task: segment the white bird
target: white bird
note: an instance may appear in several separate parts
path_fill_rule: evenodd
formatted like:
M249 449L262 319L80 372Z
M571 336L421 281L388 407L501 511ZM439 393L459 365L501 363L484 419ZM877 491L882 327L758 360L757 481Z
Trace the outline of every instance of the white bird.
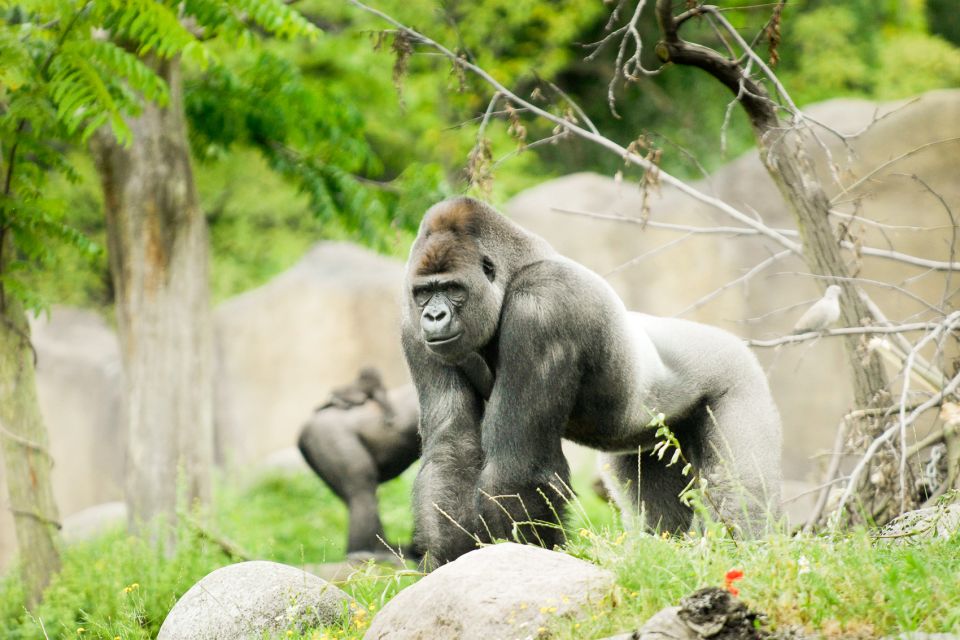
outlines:
M839 296L842 290L839 285L832 285L827 288L823 297L815 303L802 315L793 328L793 334L822 331L838 320L840 316Z

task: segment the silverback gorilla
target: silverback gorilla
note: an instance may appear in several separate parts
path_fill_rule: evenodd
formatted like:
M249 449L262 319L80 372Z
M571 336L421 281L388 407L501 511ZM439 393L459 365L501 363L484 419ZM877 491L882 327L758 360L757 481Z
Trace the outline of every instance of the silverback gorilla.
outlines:
M749 534L759 530L779 504L781 434L779 417L760 366L740 339L720 329L692 322L628 312L608 284L597 274L555 252L545 240L520 228L485 204L466 197L439 202L425 214L407 264L402 319L402 345L419 396L422 462L414 487L415 544L427 554L427 568L452 560L475 547L476 539L517 539L550 547L561 542L564 506L570 495L568 466L560 447L562 437L605 453L612 491L622 509L642 509L646 525L668 531L687 530L693 513L677 499L687 481L680 468L647 454L656 442L652 416L663 412L685 455L710 482L711 497L724 519Z

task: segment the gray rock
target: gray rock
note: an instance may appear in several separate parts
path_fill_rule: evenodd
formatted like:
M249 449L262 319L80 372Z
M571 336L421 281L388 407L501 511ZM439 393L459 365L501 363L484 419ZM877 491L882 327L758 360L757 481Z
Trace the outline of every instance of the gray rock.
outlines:
M115 528L125 527L127 523L127 505L121 501L113 501L92 506L66 517L63 521L62 536L65 542L72 543L89 540Z
M158 640L234 640L244 638L261 638L266 634L291 629L300 630L315 626L333 624L347 612L353 600L347 594L324 580L295 567L267 561L250 561L222 567L204 577L181 597L167 616L159 632Z
M320 242L294 266L257 288L224 301L215 311L217 363L215 419L219 460L242 467L295 443L304 420L333 388L350 382L362 366L372 366L381 371L388 389L410 381L400 348L400 303L403 263L346 243Z
M593 565L565 554L531 546L503 543L473 551L431 573L393 598L373 619L364 640L389 639L421 639L438 640L446 638L468 640L535 638L539 628L553 617L575 614L588 603L598 601L608 593L615 581L612 574Z

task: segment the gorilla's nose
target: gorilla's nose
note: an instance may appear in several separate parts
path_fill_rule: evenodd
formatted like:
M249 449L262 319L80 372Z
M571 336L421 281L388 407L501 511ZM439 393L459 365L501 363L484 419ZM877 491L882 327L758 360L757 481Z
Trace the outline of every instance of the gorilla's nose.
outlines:
M421 326L424 336L427 341L431 341L445 340L454 336L454 332L451 320L451 314L445 309L441 307L428 307L423 312L421 318Z
M425 320L431 323L439 323L445 320L448 316L447 312L442 309L436 310L426 309L423 314Z

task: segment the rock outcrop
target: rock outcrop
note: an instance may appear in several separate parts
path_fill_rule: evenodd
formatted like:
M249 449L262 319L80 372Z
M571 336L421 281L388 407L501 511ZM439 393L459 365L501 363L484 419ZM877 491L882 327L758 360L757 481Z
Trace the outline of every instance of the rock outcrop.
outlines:
M615 580L612 574L593 565L565 554L532 546L504 543L475 550L436 570L395 596L373 619L364 640L405 639L441 640L445 639L476 640L536 637L540 627L553 617L576 614L590 603L598 601L608 594Z
M265 634L304 629L333 624L348 614L352 599L340 589L320 578L295 567L267 561L249 561L220 568L205 576L180 598L169 613L159 631L158 640L235 640L243 638L262 638Z

